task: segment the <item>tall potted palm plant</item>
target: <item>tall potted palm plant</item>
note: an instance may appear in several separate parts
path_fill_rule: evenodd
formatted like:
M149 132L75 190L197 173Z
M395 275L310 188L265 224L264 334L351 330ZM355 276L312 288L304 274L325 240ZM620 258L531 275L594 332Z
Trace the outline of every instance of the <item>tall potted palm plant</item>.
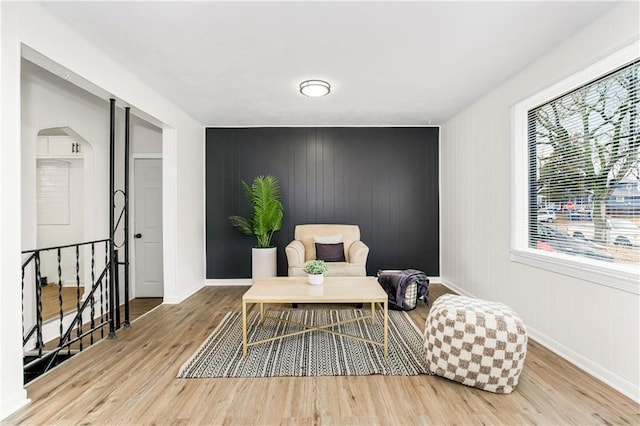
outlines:
M252 250L252 277L254 281L261 277L277 275L277 248L271 245L272 234L282 228L283 209L280 199L280 187L276 177L268 175L266 176L257 176L251 185L242 180L242 187L247 198L252 206L253 214L252 218L247 218L235 215L229 217L231 224L242 233L256 238L256 245Z

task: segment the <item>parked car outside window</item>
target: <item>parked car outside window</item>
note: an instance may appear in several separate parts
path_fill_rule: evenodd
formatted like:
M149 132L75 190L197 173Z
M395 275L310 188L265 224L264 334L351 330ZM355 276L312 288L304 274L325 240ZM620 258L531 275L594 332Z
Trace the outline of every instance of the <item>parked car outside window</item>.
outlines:
M607 219L607 225L610 230L611 241L612 240L614 244L631 247L632 246L640 246L640 228L631 221L623 219L612 219Z
M614 261L614 257L603 247L590 241L572 237L563 233L554 227L538 223L536 233L533 237L537 249L548 251L553 251L610 262Z
M626 219L606 218L607 236L607 243L621 246L632 247L640 247L640 228L632 222ZM591 224L577 225L568 227L568 233L575 238L590 240L594 240L594 227L592 223Z
M579 209L575 209L569 212L569 220L572 221L591 221L593 218L593 210L589 209L581 208Z
M555 221L556 219L556 215L554 211L550 209L539 209L537 212L537 221L540 222L545 222L550 223Z

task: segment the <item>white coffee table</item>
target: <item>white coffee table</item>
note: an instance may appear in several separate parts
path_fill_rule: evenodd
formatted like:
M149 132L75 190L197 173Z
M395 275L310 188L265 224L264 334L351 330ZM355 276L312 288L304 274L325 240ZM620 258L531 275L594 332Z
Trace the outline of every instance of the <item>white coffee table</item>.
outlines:
M355 339L376 345L382 346L385 358L388 354L388 296L374 277L326 277L323 285L317 286L308 284L306 277L273 277L258 279L242 297L243 321L243 356L247 355L248 347L271 341L314 331L320 331ZM266 316L264 305L278 303L367 303L371 305L370 314L353 319L320 326L289 321ZM253 342L247 342L247 304L258 304L260 308L260 325L267 318L302 326L303 330L285 334ZM375 324L375 316L376 306L383 310L383 342L376 341L357 336L341 333L331 329L332 327L357 321L370 319L371 324Z

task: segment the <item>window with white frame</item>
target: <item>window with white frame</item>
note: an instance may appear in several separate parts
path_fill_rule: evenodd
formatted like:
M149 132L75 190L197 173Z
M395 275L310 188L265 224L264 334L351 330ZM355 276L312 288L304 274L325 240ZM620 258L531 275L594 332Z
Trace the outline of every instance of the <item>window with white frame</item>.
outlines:
M512 259L518 261L604 284L608 284L637 292L640 267L640 61L635 48L621 52L517 105L514 109L515 148L514 169L514 215Z

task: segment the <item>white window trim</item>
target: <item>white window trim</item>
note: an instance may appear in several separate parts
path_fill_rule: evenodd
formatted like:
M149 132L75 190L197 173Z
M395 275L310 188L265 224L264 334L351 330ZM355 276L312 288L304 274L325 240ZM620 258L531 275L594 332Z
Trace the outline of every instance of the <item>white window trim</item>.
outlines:
M640 48L639 40L585 69L516 104L512 110L513 145L512 149L511 222L511 261L547 270L640 295L640 266L615 264L611 266L585 259L577 260L572 256L531 249L527 245L528 238L516 238L523 233L528 234L528 163L528 142L527 115L528 111L544 103L579 87L637 59Z

